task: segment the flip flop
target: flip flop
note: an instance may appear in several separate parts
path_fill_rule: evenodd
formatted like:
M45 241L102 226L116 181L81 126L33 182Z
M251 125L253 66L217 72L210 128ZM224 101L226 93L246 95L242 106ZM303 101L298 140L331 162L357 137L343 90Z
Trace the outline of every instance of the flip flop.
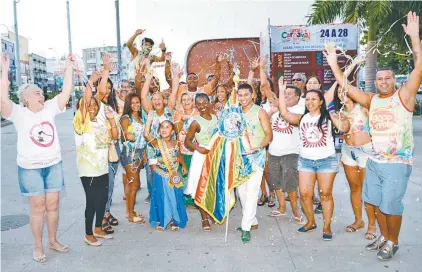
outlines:
M42 256L35 256L35 253L33 253L33 258L36 262L41 263L45 263L47 261L46 256L44 253Z
M346 228L346 232L353 233L351 232L355 232L359 229L365 228L363 227L365 226L364 222L361 222L357 227L353 227L352 225L347 226Z
M272 210L268 215L268 216L273 217L277 217L287 215L287 213L283 213L277 210Z
M49 244L48 247L49 249L57 251L57 252L66 253L69 251L69 247L67 245L63 245L63 246L57 248L55 247L51 244Z

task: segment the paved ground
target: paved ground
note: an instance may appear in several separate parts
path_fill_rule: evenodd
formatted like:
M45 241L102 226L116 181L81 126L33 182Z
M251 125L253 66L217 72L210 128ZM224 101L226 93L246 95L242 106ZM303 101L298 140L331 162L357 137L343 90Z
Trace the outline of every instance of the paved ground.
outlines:
M113 240L107 241L99 248L90 247L84 244L84 192L77 174L71 119L73 114L69 111L56 119L62 148L66 187L66 191L61 201L59 232L60 241L70 246L71 250L67 255L46 250L48 262L42 265L32 261L32 240L29 225L1 232L1 271L107 271L171 271L360 271L392 271L409 272L422 271L422 226L422 167L420 162L422 157L422 117L415 118L416 165L414 167L405 199L405 211L399 251L394 260L387 262L378 261L374 253L367 252L364 248L367 242L364 238L364 230L353 233L345 233L344 228L354 220L349 199L349 189L343 172L339 173L334 185L335 213L333 225L334 239L330 243L321 240L321 229L313 233L300 235L296 233L297 226L290 221L291 211L288 216L276 219L267 216L270 209L266 207L258 207L259 230L252 232L252 242L244 245L240 240L240 234L234 230L241 220L241 210L237 206L230 216L228 242L224 243L224 226L214 226L211 233L201 232L199 214L195 209L188 208L189 222L187 228L177 233L168 232L158 233L148 226L132 225L124 220L124 203L122 199L123 192L119 170L113 201L112 212L120 221ZM28 202L20 196L17 178L16 153L16 134L12 125L1 128L1 206L2 216L28 214L29 208ZM147 215L149 205L142 203L147 194L144 189L139 192L136 209ZM317 215L317 223L322 224L322 217ZM22 216L23 222L28 217Z

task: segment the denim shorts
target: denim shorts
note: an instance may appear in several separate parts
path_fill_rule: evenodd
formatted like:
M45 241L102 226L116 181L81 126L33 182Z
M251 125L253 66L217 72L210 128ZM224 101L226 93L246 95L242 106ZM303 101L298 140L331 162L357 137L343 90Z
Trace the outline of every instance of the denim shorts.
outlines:
M351 146L347 145L344 141L341 151L342 155L341 160L345 165L352 166L357 166L361 168L365 168L366 167L366 163L368 159L372 152L372 143L370 143L360 146Z
M138 149L134 150L128 149L124 144L120 155L120 161L122 166L125 167L133 164L142 161L144 149Z
M362 194L362 200L365 202L373 205L379 207L380 211L389 215L402 215L404 208L402 201L407 188L407 186L412 169L410 165L399 163L379 163L369 159L366 166L366 171Z
M303 158L304 157L299 156L298 163L298 171L301 172L322 173L337 173L339 170L339 163L337 158L335 154L333 154L333 155L326 158L315 160Z
M64 179L63 174L62 163L61 161L58 163L45 168L29 169L23 168L18 165L18 176L19 184L22 195L27 196L39 196L43 195L48 192L60 192L64 185Z

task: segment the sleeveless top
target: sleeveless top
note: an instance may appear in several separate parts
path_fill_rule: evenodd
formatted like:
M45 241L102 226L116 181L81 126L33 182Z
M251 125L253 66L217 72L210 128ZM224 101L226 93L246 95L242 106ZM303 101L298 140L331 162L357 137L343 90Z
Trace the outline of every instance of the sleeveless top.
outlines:
M265 137L265 134L261 123L259 117L259 110L262 108L254 103L247 113L243 112L242 115L245 121L246 125L246 137L249 143L251 149L259 147ZM248 155L248 156L252 163L253 170L256 171L256 170L263 171L266 161L266 151L264 147L262 149L252 154Z
M121 140L122 144L126 145L127 146L129 150L140 149L144 149L146 145L146 141L144 137L145 124L137 122L133 117L128 115L125 115L121 117L123 118L128 118L130 122L130 124L127 129L129 134L131 132L134 136L135 140L136 141L132 142L128 140Z
M108 132L110 125L108 120L100 117L102 116L104 111L104 104L100 102L100 108L95 121L91 121L88 112L85 119L85 123L82 129L80 130L75 129L75 139L77 158L77 169L80 177L97 177L108 173L108 154L109 144L111 139ZM78 114L76 114L74 118L79 118Z
M156 160L156 163L154 167L154 171L161 176L165 178L169 178L169 173L167 168L164 162L164 158L162 152L161 154L161 150L157 147L158 148L154 148L154 156ZM168 152L167 157L169 159L173 172L177 173L179 165L178 158L178 153L179 149L178 145L176 145L172 148L167 148ZM166 144L163 140L163 145L166 146ZM161 141L161 138L156 140Z
M261 123L260 122L259 115L259 111L261 107L254 104L249 110L247 113L243 112L243 114L242 114L245 119L246 125L246 131L248 140L250 144L251 148L255 148L261 145L262 142L265 137L265 134Z
M413 132L413 128L412 124L413 118L413 112L406 109L399 96L399 91L396 91L391 97L385 98L381 98L377 95L372 97L369 114L370 126L370 131L372 138L374 153L371 157L374 160L381 163L402 163L412 165L414 147Z
M153 111L153 120L151 125L150 134L151 137L157 139L161 139L158 129L161 122L168 120L172 122L173 123L174 122L172 114L168 107L164 107L164 113L160 116L158 116L156 110ZM147 154L148 158L150 158L154 157L154 151L152 147L153 146L148 145L147 148ZM173 138L171 139L176 139L174 134Z
M184 113L184 111L177 111L175 115L175 122L179 122L177 121L183 122L183 125L181 129L180 133L178 133L177 138L179 143L179 147L182 154L187 155L193 155L193 152L188 149L185 145L184 143L186 138L187 133L191 124L195 119L193 118L198 115L198 111L194 108L192 113L189 115L189 119L188 119L184 121L182 120L182 116Z
M302 117L299 127L300 141L300 148L299 152L301 157L312 160L317 160L327 158L331 156L335 155L335 148L332 133L332 122L329 120L325 123L322 124L321 131L318 127L318 122L320 115L313 117L308 113Z
M350 123L350 127L349 134L354 133L361 132L361 131L365 132L369 134L370 129L369 124L369 118L362 113L362 108L360 104L356 103L352 111L348 112L344 111L344 115L348 118Z
M207 147L212 136L217 132L218 126L217 127L218 121L215 115L211 114L212 119L210 120L204 119L204 118L200 116L196 116L194 120L195 120L199 123L200 127L201 127L200 132L195 134L195 138L198 143L199 144L204 147Z

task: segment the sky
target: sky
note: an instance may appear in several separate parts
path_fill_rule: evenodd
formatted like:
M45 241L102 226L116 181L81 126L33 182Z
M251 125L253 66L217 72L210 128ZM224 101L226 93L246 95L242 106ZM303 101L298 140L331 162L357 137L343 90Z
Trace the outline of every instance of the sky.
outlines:
M183 65L186 53L190 45L199 40L217 38L246 37L259 37L261 31L266 31L269 17L272 25L285 25L306 24L305 18L313 1L202 1L190 0L172 1L120 0L120 28L122 45L138 28L146 29L145 36L153 38L157 47L163 38L169 51L173 52L173 59ZM29 53L35 53L47 57L55 57L56 53L48 48L52 48L61 56L67 52L68 46L66 0L20 0L17 6L17 13L19 34L29 38ZM83 48L117 44L116 39L115 0L69 0L70 4L72 43L73 52L81 56ZM14 18L13 13L13 0L0 0L0 33L6 32L6 26L13 31Z

